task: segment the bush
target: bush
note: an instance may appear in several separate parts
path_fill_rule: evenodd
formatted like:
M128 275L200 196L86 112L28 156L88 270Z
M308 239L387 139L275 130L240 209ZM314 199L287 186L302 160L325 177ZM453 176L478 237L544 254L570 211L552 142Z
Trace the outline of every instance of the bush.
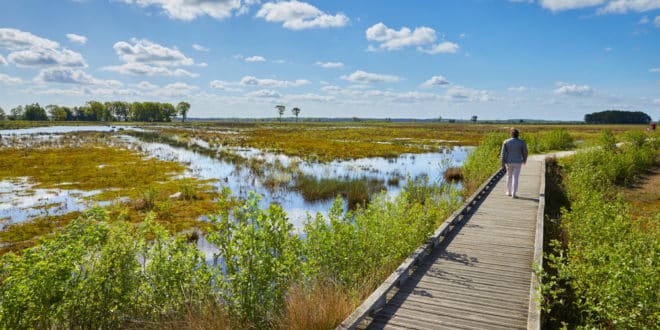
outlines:
M658 151L648 144L631 144L618 149L612 147L614 139L611 133L605 132L601 136L602 148L576 154L564 163L565 183L570 202L570 210L563 209L560 222L563 234L546 256L547 261L543 287L545 296L546 326L551 328L564 324L572 328L578 326L589 328L655 328L660 322L657 294L660 290L660 274L656 268L660 260L660 238L657 226L644 227L630 216L631 211L624 201L611 188L616 184L628 184L635 181L638 175L653 165L653 160ZM658 223L659 215L650 222Z

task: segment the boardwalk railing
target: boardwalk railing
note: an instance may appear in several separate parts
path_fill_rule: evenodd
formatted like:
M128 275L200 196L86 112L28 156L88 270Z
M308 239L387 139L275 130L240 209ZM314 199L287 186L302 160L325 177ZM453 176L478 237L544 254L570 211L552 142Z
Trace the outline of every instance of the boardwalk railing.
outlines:
M347 318L336 329L354 329L368 316L372 316L388 302L388 297L393 289L402 286L416 267L422 263L432 250L436 248L453 228L467 218L470 214L488 194L489 191L496 185L498 181L504 174L504 170L501 169L496 172L471 195L460 208L447 218L428 240L428 241L413 252L372 294ZM541 215L541 227L542 225L542 213ZM541 237L541 248L542 246L542 235Z
M541 179L539 191L539 204L537 213L534 246L534 253L533 257L534 263L539 269L542 267L543 251L544 218L545 210L546 161L542 160L541 167ZM528 318L527 326L528 330L540 330L541 317L540 316L541 308L540 303L541 299L540 286L540 280L533 271L531 279Z

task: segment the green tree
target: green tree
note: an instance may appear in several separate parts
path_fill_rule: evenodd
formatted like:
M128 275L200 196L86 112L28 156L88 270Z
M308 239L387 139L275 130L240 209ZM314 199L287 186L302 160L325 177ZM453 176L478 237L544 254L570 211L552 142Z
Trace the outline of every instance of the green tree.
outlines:
M71 115L70 110L64 107L56 105L50 105L46 106L46 110L47 109L49 114L52 121L65 121L70 119Z
M293 115L296 117L296 121L298 121L298 117L301 110L300 108L296 107L295 106L292 110Z
M176 108L178 113L182 116L182 122L185 122L185 120L187 116L187 114L191 106L188 102L182 102L184 101L180 102L179 102Z
M22 120L23 118L24 113L24 109L22 105L18 105L20 106L15 107L10 110L10 114L8 117L9 120Z
M474 123L476 123L478 118L476 115L474 115L471 117L471 121Z
M283 105L276 105L275 108L277 109L279 117L279 121L281 122L282 121L282 117L285 111L285 108L287 108Z
M129 110L129 104L125 102L119 101L115 101L113 102L105 102L105 106L109 113L112 118L118 120L127 121Z
M4 110L1 106L0 108L0 120L6 120L6 115Z
M35 104L26 105L25 107L25 111L22 119L32 121L43 121L48 120L48 117L44 108L43 108L37 103L33 103Z
M160 119L155 121L160 121L171 122L174 117L176 116L177 112L177 110L172 104L168 103L161 103L159 104L160 112Z

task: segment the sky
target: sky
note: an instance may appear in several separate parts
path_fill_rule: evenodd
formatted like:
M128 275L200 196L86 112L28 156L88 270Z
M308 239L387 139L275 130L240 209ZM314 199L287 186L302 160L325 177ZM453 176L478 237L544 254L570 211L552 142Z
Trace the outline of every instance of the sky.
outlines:
M203 0L0 0L0 106L8 113L14 106L35 103L80 106L89 101L150 101L192 104L188 117L251 118L277 117L276 105L286 105L286 117L294 106L300 108L300 117L416 118L497 119L583 120L585 114L610 109L643 111L660 121L660 0L336 0L312 1Z

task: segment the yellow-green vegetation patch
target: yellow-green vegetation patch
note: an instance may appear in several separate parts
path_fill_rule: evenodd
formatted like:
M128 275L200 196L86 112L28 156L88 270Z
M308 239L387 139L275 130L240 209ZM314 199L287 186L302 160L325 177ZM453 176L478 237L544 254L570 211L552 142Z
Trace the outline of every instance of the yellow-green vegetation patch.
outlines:
M153 182L168 180L172 173L182 173L185 167L178 163L162 161L154 158L146 158L142 155L129 150L104 146L84 145L85 146L41 149L13 148L6 148L0 149L0 180L15 177L29 177L36 184L35 188L58 188L58 184L65 182L72 182L66 187L71 189L92 190L111 188L131 188L147 185Z
M232 207L227 205L220 205L216 201L220 193L210 184L215 180L201 180L193 178L176 178L184 173L185 167L178 163L149 158L138 152L127 149L98 144L85 144L77 147L43 148L32 149L22 148L0 148L0 180L9 180L19 177L28 177L34 188L55 189L74 189L86 191L99 191L99 193L87 198L91 201L110 203L107 207L113 215L134 223L142 221L149 213L153 213L154 219L169 230L176 231L192 228L207 229L210 223L199 221L202 216L216 213L224 207ZM78 216L79 212L70 212L66 214L38 218L30 221L8 225L0 233L0 251L17 250L35 244L38 238L48 234L65 225ZM58 205L39 205L34 208L50 208ZM25 195L30 196L31 192L26 190Z

